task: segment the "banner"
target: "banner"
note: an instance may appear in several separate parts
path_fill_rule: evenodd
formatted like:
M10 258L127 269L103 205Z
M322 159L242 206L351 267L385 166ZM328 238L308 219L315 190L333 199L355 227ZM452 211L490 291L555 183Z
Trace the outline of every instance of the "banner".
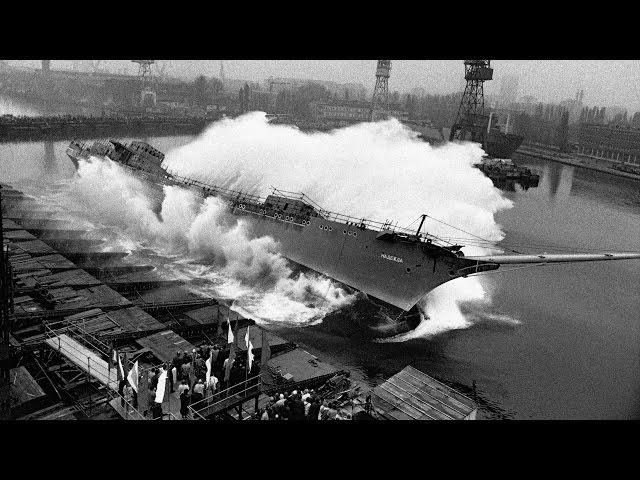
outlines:
M231 327L230 321L229 319L228 326L228 342L226 343L230 344L234 343L234 336Z
M139 376L138 367L138 363L137 359L132 368L129 372L127 379L132 388L134 389L137 394L138 391L138 380Z
M253 346L251 342L249 340L248 342L248 372L252 371L251 370L254 357L254 355L252 351Z
M155 402L158 403L163 403L167 380L167 370L163 369L159 377L156 391L156 395Z
M206 367L206 376L205 381L206 379L205 385L209 385L209 381L211 376L212 368L212 354L211 352L209 358L205 361Z

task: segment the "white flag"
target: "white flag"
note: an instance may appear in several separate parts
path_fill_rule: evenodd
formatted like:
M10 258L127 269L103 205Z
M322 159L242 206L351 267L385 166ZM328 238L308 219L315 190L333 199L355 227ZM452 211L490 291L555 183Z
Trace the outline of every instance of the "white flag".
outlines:
M247 347L248 349L249 345L249 327L247 327L247 330L245 336L245 344Z
M253 359L254 359L254 355L252 352L253 345L249 340L248 345L248 368L249 372L251 371Z
M117 361L120 374L120 377L123 381L125 377L123 366L122 364L120 355L118 353L117 357Z
M156 392L155 403L163 403L166 386L167 374L167 370L163 369L159 377Z
M234 336L231 328L230 321L228 323L228 342L229 344L234 343Z
M205 385L209 385L209 381L211 376L212 369L211 360L212 360L211 355L205 362L207 370L206 371L206 376L205 381L206 379Z
M132 388L134 389L137 394L138 390L138 361L136 361L133 366L130 370L127 379Z

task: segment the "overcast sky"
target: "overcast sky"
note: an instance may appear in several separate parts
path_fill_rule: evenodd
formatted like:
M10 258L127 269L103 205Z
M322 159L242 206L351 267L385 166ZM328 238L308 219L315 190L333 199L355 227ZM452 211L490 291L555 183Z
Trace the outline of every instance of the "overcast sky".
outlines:
M573 98L578 87L585 90L584 103L589 105L621 106L630 109L631 113L640 109L640 61L617 60L613 61L509 60L493 60L494 81L486 84L485 91L490 94L499 92L500 79L503 75L518 74L520 95L529 94L544 102L556 102L568 98ZM226 78L238 78L260 81L271 76L279 76L330 80L342 83L355 82L373 89L376 60L223 60ZM415 87L422 87L429 93L449 93L459 90L463 82L463 60L392 60L390 90L407 91ZM195 61L191 60L167 61L167 71L172 77L193 78L197 75L219 76L220 60ZM134 65L127 61L104 61L109 69L116 71L127 67L130 74L137 71ZM51 68L71 68L72 61L54 60ZM12 61L8 63L39 67L39 61Z

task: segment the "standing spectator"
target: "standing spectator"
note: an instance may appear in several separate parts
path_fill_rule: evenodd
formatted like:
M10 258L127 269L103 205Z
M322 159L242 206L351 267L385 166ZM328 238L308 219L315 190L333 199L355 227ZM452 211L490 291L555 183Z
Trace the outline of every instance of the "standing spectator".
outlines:
M311 402L308 413L308 420L313 421L317 421L319 416L320 410L320 404L319 400L315 397L312 397Z
M218 379L212 372L210 376L208 384L206 386L207 395L205 396L212 396L216 391L218 387L218 383L219 383Z
M199 379L193 388L192 399L192 403L194 404L198 402L204 398L204 391L205 387L204 383L202 379Z
M123 406L128 414L131 410L132 403L133 397L133 389L128 383L124 386L123 391L124 397L123 402L124 400Z
M189 403L189 389L184 380L183 379L183 384L178 388L185 387L180 394L180 411L182 419L187 418L189 413L188 409Z
M196 361L194 365L194 373L197 379L198 378L203 378L206 374L206 364L201 355L197 355Z
M164 369L166 370L167 374L167 380L169 384L170 388L170 393L174 393L174 379L172 371L173 371L173 366L170 364L165 364Z
M182 379L181 383L178 388L178 392L181 396L184 391L190 392L188 391L190 390L186 380Z
M172 362L174 367L175 367L179 376L181 377L181 369L184 359L183 361L182 351L178 350L173 358ZM180 380L181 378L177 379Z
M150 373L149 376L148 382L149 388L155 390L157 386L158 382L158 369L156 368L152 368Z
M302 401L304 402L308 401L307 400L311 395L308 389L305 389L301 398Z
M286 410L285 403L286 402L284 394L280 394L278 399L275 403L274 408L276 412L276 413L281 419L284 415L284 411Z
M124 409L125 405L124 394L124 390L126 386L128 383L126 379L123 379L119 381L118 392L121 397L121 405Z
M190 382L191 374L191 364L187 359L182 365L181 370L182 368L182 379L185 380L191 387L191 380Z
M219 354L220 350L218 344L214 344L211 350L210 354L212 362L211 361L212 367L212 371L215 364L216 365L217 365L217 361Z
M295 394L293 399L291 405L292 416L290 417L294 420L299 421L305 420L305 407L300 397L300 394Z
M311 400L312 399L308 398L303 402L304 404L304 413L305 419L308 419L310 409L311 405Z
M149 388L148 391L148 404L149 410L145 411L144 414L146 417L147 411L151 411L153 415L153 407L155 403L156 392L156 388Z

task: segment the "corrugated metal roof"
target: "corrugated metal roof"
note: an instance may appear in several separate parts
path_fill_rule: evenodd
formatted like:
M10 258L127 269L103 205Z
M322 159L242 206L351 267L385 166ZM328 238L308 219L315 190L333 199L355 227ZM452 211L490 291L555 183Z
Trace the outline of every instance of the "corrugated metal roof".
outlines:
M477 407L472 400L411 366L407 367L377 387L372 392L372 403L376 413L388 419L401 420L461 420L467 418Z

